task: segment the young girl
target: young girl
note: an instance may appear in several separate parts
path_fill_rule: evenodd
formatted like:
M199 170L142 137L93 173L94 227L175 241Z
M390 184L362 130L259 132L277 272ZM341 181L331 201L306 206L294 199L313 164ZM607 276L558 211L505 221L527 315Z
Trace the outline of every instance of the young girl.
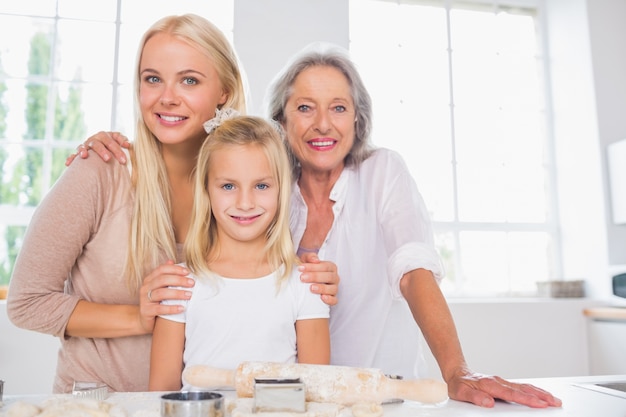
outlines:
M209 135L199 154L195 179L194 206L185 253L187 266L196 282L189 302L170 302L186 304L185 312L157 317L153 337L149 389L162 391L180 389L183 367L201 364L233 369L245 360L329 364L330 348L328 322L329 308L300 281L296 266L298 262L289 230L290 168L283 142L277 129L261 118L231 115L229 111L218 111L217 117L205 124Z

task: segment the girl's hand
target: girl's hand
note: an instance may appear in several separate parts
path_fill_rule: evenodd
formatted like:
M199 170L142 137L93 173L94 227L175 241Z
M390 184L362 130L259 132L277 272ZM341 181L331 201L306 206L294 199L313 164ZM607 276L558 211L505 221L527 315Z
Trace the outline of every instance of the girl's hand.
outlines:
M320 294L323 301L330 306L338 304L337 296L340 278L337 272L337 267L333 262L327 261L321 261L315 253L305 253L300 260L304 263L297 268L302 272L300 278L302 282L313 283L310 287L312 292L316 294Z
M179 265L175 265L173 261L169 261L165 264L161 265L151 272L144 280L140 292L140 319L142 327L149 333L153 331L155 320L158 315L171 314L175 314L184 310L183 306L177 305L163 305L160 301L173 299L184 300L189 300L192 292L169 287L192 287L195 281L187 276L190 272L185 268Z
M64 165L69 166L74 159L79 155L82 158L88 158L88 149L92 149L105 161L109 161L113 155L117 161L122 164L126 164L126 156L122 149L123 148L130 148L131 145L126 136L125 136L118 132L104 132L102 131L90 137L82 144L78 146L76 154L69 155Z

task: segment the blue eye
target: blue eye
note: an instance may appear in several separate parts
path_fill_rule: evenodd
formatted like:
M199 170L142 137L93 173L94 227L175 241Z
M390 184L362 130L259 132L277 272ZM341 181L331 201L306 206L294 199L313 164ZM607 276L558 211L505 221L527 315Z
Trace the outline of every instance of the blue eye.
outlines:
M338 113L342 113L346 111L347 110L345 106L339 105L334 107L334 111Z
M306 112L310 110L310 107L308 105L304 105L304 104L297 107L298 111L302 112Z
M198 80L194 78L190 77L188 77L183 80L183 84L190 85L194 85L198 84Z
M265 190L269 188L269 185L267 184L258 184L256 187L261 190Z
M160 81L159 77L152 75L145 77L145 81L149 83L156 83Z
M221 188L227 191L233 190L234 189L234 185L232 184L223 184Z

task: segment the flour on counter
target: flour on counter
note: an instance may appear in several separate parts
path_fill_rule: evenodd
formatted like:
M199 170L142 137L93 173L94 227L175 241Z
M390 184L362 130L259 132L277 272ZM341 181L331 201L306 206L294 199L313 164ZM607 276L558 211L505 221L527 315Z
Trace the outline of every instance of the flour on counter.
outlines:
M108 402L88 399L76 399L72 398L66 399L60 399L54 398L46 401L39 406L22 401L16 402L9 406L7 410L0 413L0 417L128 417L126 412L121 408Z

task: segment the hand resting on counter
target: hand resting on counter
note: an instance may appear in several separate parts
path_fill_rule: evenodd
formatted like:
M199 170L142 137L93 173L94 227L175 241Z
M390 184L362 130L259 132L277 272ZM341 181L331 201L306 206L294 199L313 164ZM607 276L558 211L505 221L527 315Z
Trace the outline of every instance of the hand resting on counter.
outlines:
M447 381L448 385L448 391L450 398L460 401L469 402L482 407L491 408L495 406L495 400L501 400L516 403L534 408L561 407L562 401L546 391L534 386L530 384L521 384L508 381L500 377L481 374L472 372L466 368L457 373Z

